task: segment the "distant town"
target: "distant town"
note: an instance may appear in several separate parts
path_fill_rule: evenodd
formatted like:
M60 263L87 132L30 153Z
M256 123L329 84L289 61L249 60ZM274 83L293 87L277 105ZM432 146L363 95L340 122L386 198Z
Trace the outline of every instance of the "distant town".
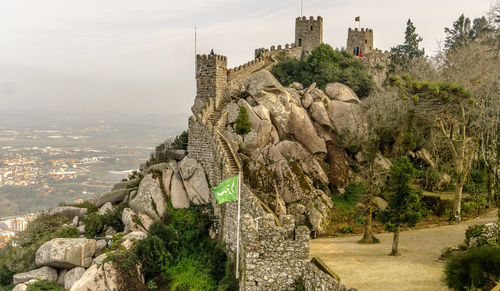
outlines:
M29 222L35 220L36 216L32 214L23 216L8 218L0 220L0 248L5 247L9 241L16 237L18 233L25 230Z

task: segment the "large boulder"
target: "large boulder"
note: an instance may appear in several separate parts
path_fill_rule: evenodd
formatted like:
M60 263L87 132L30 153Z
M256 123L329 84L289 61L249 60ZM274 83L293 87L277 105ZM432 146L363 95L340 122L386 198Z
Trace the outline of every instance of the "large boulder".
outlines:
M113 211L113 206L110 202L106 202L98 211L99 216L100 215L103 215L107 213L109 211Z
M227 123L231 124L235 122L239 114L239 106L235 103L229 103L224 109L227 113Z
M344 102L355 103L360 103L359 99L353 90L349 87L343 84L339 83L331 83L327 85L325 89L326 93L331 99L340 101Z
M210 192L204 170L202 166L194 159L186 157L179 163L179 172L184 182L184 186L188 195L189 199L196 205L205 204L209 203L210 196Z
M450 185L451 181L451 176L446 173L441 172L439 173L438 174L438 181L436 185L438 190L443 190L447 188Z
M267 87L270 88L272 87L277 88L284 90L282 86L274 77L269 71L265 70L260 70L252 75L248 81L246 88L247 92L252 96L256 95L262 90Z
M109 202L110 203L117 203L123 201L129 193L129 189L120 189L122 190L118 190L105 193L93 199L93 204L98 207L102 207L105 203Z
M96 250L96 241L92 239L78 238L57 238L43 244L36 253L35 260L37 266L49 266L61 269L70 269L78 266L83 267L89 267L92 261L92 258Z
M374 198L374 202L376 206L380 211L384 211L387 207L388 206L388 202L381 197L378 196Z
M91 290L108 291L119 290L118 277L118 272L114 266L110 263L106 263L101 265L95 264L86 270L82 277L72 285L70 291L87 291Z
M258 117L262 120L265 120L271 122L271 119L269 111L264 106L260 105L253 107L253 110Z
M241 146L241 150L245 153L250 154L254 151L268 144L271 140L271 135L274 129L274 128L271 122L264 120L260 120L255 124L256 130L252 125L252 130L247 134L243 138L243 142Z
M342 133L343 131L347 131L351 133L355 133L359 131L364 125L361 119L361 110L359 104L348 103L340 101L334 100L330 100L328 103L328 112L330 120L339 133Z
M170 187L174 171L171 169L166 169L168 170L164 170L162 174L162 179L163 185L165 189L166 193L166 195L170 197L171 193L170 192Z
M129 208L124 208L122 214L122 221L124 225L124 232L127 233L137 231L145 231L142 226L136 223L136 222L138 218L137 214L131 209Z
M76 267L66 272L64 276L64 287L67 291L68 290L74 285L74 283L81 279L85 272L86 271L85 268L80 267Z
M164 162L162 163L154 164L148 167L145 171L146 173L148 172L155 171L159 171L161 172L167 169L168 169L168 164Z
M75 216L79 216L87 214L87 208L83 208L68 206L57 206L59 207L52 208L45 212L45 214L50 215L61 215L66 217L72 220Z
M123 181L118 183L114 185L111 191L115 191L122 190L130 188L137 183L138 179L130 179L132 180Z
M392 165L392 162L388 159L383 156L379 153L378 153L375 158L374 163L375 167L375 171L378 173L382 173L387 172L389 171Z
M309 94L305 94L301 100L301 102L304 108L307 109L310 107L314 100L313 99L311 95Z
M329 118L327 110L326 110L324 102L320 101L319 101L312 103L312 104L309 109L309 111L313 120L317 122L317 123L328 127L333 128L333 126Z
M139 186L138 193L129 203L132 209L137 213L141 212L145 213L155 220L159 220L164 215L167 203L161 189L158 181L154 178L152 174L149 174L144 177Z
M312 228L311 230L317 232L317 234L322 234L324 230L322 225L323 221L323 216L321 212L317 209L314 207L309 207L307 210L307 217L310 223Z
M319 163L302 145L296 142L286 140L278 143L276 147L282 155L286 160L294 160L298 162L301 168L306 174L312 178L315 178L326 184L330 183L328 177Z
M170 193L170 197L172 205L174 209L187 208L189 208L190 204L189 198L179 173L178 170L173 173L171 182Z
M33 279L52 281L57 281L58 277L58 273L56 269L53 268L48 266L45 266L38 269L32 270L28 272L16 274L13 277L13 281L14 285L15 285L27 282Z
M291 105L289 131L295 138L299 142L308 150L313 154L322 153L326 153L326 144L324 140L318 136L315 130L311 120L308 115L306 110L300 106Z

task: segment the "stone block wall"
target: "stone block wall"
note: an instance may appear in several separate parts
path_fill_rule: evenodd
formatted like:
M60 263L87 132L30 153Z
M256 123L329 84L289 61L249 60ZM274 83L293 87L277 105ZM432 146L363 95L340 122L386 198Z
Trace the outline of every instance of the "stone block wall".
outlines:
M387 70L389 64L389 60L390 52L386 51L382 51L378 49L376 49L363 55L363 57L358 57L363 63L367 71L373 78L376 84L380 87L385 79Z
M304 55L308 55L311 51L322 43L323 43L323 18L319 15L316 20L312 15L309 19L304 16L296 18L295 31L295 46L299 47L303 47L303 51Z
M315 291L353 291L357 290L353 288L347 289L342 283L337 281L332 277L326 273L321 270L310 261L305 268L303 279L304 284L306 290Z
M237 67L230 69L230 75L229 77L231 89L231 93L235 93L243 91L246 81L250 78L251 74L255 72L264 68L267 64L265 57L260 57Z
M286 216L282 219L283 227L277 227L274 222L272 215L265 214L256 222L257 218L251 216L247 214L242 219L242 233L243 237L242 246L241 263L244 270L240 282L240 290L292 290L295 283L302 278L305 269L308 263L309 249L309 236L310 232L306 226L301 226L296 229L293 220L292 216Z
M374 50L373 41L373 30L369 29L361 28L361 30L349 28L348 31L348 35L346 49L348 52L353 53L354 47L358 47L363 55L373 50Z

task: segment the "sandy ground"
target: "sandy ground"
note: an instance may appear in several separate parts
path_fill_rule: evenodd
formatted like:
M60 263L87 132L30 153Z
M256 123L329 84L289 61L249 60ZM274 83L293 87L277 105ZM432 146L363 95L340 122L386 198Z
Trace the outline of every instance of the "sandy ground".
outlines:
M348 287L358 288L360 291L369 290L449 290L442 281L443 275L444 263L437 260L443 247L457 245L464 241L466 228L471 225L493 222L497 220L497 211L495 210L481 217L456 225L452 225L402 232L401 231L399 249L401 256L396 257L388 256L391 250L393 233L383 233L376 236L382 241L378 244L359 244L360 236L336 238L322 238L311 240L310 256L320 257L330 268L340 276L342 282Z

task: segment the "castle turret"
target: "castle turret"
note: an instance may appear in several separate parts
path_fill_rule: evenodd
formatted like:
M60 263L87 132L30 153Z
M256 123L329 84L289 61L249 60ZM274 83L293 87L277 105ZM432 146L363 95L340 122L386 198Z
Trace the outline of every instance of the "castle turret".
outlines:
M214 98L215 101L222 97L223 92L227 85L227 59L225 56L213 54L207 55L197 55L196 64L196 74L197 92L194 106L193 106L192 110L195 115L199 113L202 105L207 102L209 98Z
M349 28L348 31L347 45L346 47L347 51L352 53L357 56L359 56L369 52L373 50L373 29L366 29L362 28L361 30Z
M316 20L312 16L308 19L305 17L300 17L296 18L295 35L295 46L299 47L303 47L303 54L306 55L310 53L311 51L322 43L323 43L323 18L319 15Z

